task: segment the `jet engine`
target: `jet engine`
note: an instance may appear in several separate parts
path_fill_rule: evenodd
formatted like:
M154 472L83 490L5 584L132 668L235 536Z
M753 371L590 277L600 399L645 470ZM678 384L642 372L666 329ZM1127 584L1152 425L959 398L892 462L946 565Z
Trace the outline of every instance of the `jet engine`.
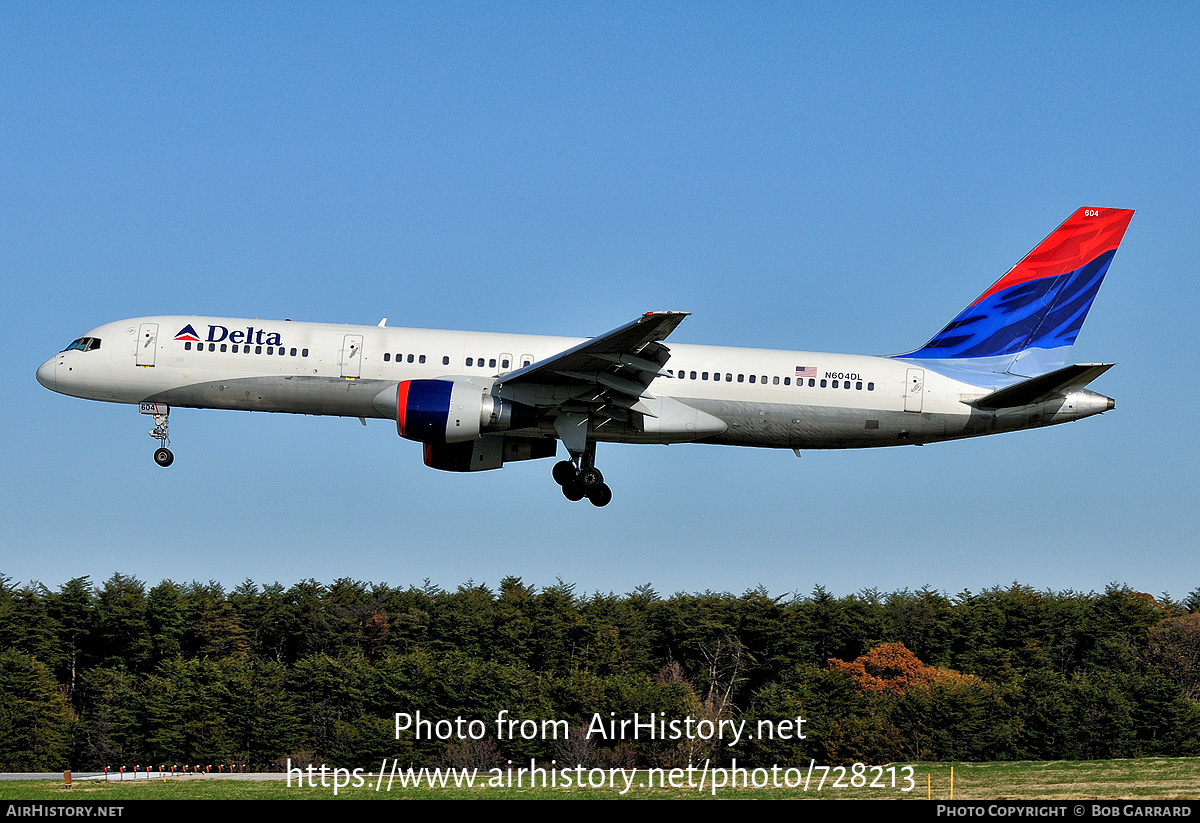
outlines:
M386 390L376 397L373 404L377 410L396 420L399 436L427 444L463 443L476 440L485 434L536 425L536 414L533 409L492 396L485 388L467 381L431 379L401 381L396 388Z

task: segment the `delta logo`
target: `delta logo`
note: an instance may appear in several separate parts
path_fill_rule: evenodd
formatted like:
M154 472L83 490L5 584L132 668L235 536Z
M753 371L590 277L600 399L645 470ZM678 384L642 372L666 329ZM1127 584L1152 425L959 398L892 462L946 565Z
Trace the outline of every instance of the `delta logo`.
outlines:
M203 341L192 325L188 324L180 330L173 339L177 341L202 342L216 343L223 342L277 346L281 344L281 334L277 332L264 330L249 326L244 330L238 329L232 330L222 325L208 324L207 338Z

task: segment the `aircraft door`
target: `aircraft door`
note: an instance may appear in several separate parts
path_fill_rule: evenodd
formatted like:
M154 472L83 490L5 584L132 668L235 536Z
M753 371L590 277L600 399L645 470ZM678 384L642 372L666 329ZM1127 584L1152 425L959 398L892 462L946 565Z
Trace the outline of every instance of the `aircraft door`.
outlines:
M363 339L362 335L345 335L341 355L341 376L345 378L357 378L361 375L362 347Z
M920 413L922 409L924 386L924 369L908 368L904 402L904 412Z
M155 365L157 345L158 323L142 323L139 328L139 332L135 360L136 365L151 367Z

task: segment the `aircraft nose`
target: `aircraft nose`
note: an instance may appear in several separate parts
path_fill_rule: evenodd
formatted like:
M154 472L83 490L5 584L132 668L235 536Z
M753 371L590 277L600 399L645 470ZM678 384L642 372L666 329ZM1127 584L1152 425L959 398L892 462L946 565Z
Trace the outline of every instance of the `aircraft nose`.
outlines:
M37 381L46 388L52 390L56 390L56 372L57 356L48 360L37 369L36 376Z

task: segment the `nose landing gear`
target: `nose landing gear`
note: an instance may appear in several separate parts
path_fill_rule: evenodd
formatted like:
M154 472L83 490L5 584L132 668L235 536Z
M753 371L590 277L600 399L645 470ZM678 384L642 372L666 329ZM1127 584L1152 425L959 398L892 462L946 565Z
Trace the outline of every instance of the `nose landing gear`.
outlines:
M140 403L140 413L153 415L155 426L149 433L151 437L159 441L160 447L156 449L153 456L156 464L164 468L169 466L173 463L174 457L168 446L170 442L169 433L169 408L166 404L152 403Z

